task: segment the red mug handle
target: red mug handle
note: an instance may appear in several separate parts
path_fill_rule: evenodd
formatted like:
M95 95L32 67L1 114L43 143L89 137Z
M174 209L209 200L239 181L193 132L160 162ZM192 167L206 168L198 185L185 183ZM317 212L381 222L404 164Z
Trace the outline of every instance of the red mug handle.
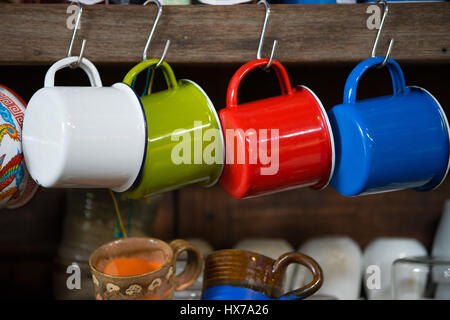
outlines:
M258 67L265 66L269 61L269 59L257 59L259 60L254 60L247 63L238 69L231 79L228 87L227 96L227 107L237 107L237 94L239 86L242 80L249 72ZM274 69L281 87L282 94L292 94L292 89L291 84L287 72L280 62L274 59L270 68Z

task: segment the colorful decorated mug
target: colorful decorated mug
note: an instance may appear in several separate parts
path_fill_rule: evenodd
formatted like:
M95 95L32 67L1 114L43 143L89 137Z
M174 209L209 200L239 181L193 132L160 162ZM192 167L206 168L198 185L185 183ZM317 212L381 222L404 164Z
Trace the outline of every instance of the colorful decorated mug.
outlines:
M21 207L27 203L33 198L37 191L38 187L31 178L27 170L23 159L22 146L22 128L26 105L24 101L14 92L10 89L0 84L0 183L0 207L15 208Z
M174 290L178 291L183 290L191 286L201 273L203 265L203 257L199 250L187 241L181 239L173 240L169 245L161 240L153 238L123 238L104 245L95 250L89 259L96 299L101 300L152 300L161 299L165 300L172 299ZM175 272L177 258L183 252L187 252L187 261L185 269L178 276Z
M317 96L309 89L303 86L292 88L287 72L279 62L274 60L271 67L275 70L283 95L238 105L237 100L237 94L240 83L244 76L257 67L264 66L268 63L268 59L258 59L250 62L241 67L234 75L229 83L227 97L227 107L219 112L226 143L226 164L220 182L222 186L232 197L241 198L279 191L299 187L310 187L314 189L324 188L328 183L332 175L334 166L334 153L333 136L326 112Z
M54 86L55 73L77 61L78 57L69 57L58 61L51 66L46 74L44 87L35 93L31 98L24 121L23 137L24 155L30 174L37 183L45 187L74 188L110 188L118 192L127 190L131 187L139 175L143 161L146 144L146 121L139 98L130 87L122 83L117 83L110 87L103 87L99 74L95 66L88 60L83 58L80 65L90 79L92 87L78 87L74 86L60 87Z
M167 90L149 94L141 97L147 120L148 140L146 152L146 158L141 178L135 186L124 194L128 198L136 199L154 194L173 190L185 186L194 184L207 187L216 184L222 172L224 159L224 143L219 119L212 103L204 91L196 84L189 80L183 80L177 81L171 68L166 62L162 62L159 68L162 70L168 86ZM139 73L149 68L154 68L160 60L150 59L140 63L130 70L123 81L130 86Z
M391 74L394 92L392 95L356 101L358 82L367 70L383 62L384 57L373 57L358 64L348 77L344 92L344 103L334 107L328 112L334 134L336 149L336 168L331 184L338 192L346 196L385 192L411 188L418 190L430 190L440 185L447 175L449 168L449 149L450 143L449 126L445 113L436 99L426 89L411 86L406 87L403 73L398 63L390 58L386 64Z
M260 254L243 250L227 249L214 252L207 257L205 264L202 299L207 300L268 300L272 299L289 300L295 300L302 299L314 293L321 287L323 280L321 268L313 259L300 253L292 252L283 254L279 258L275 260ZM307 267L313 273L313 278L311 282L298 289L283 294L283 285L286 269L291 264L299 264Z

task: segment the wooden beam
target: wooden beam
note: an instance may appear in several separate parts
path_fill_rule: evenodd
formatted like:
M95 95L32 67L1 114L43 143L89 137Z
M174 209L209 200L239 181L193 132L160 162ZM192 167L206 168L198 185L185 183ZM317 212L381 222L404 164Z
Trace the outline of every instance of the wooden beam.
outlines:
M264 15L264 7L253 5L221 6L192 5L188 6L165 6L150 49L149 57L160 57L166 38L172 42L168 52L167 61L174 63L241 63L255 58ZM365 23L369 16L366 12L367 4L350 5L273 5L264 46L263 57L269 54L273 39L279 40L275 58L285 63L354 63L370 56L376 30L369 30ZM69 15L66 11L67 5L0 4L0 65L15 64L27 65L34 64L47 64L66 56L72 33L65 25ZM78 53L82 37L87 40L85 56L96 63L134 63L140 60L145 43L156 14L156 6L95 5L84 7L81 23L81 29L77 37L73 55ZM450 3L409 3L405 4L391 4L378 51L379 56L384 54L391 36L396 39L391 56L401 62L432 63L450 63Z

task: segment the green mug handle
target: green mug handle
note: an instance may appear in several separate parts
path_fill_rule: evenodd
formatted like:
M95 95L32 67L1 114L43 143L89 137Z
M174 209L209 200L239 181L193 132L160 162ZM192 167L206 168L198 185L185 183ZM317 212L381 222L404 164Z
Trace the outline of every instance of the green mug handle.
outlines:
M138 64L131 69L125 76L122 82L130 86L132 86L133 81L137 76L141 72L158 64L160 60L158 59L150 59L143 61ZM169 89L177 89L178 85L173 71L169 64L163 61L159 66L162 70L167 84Z

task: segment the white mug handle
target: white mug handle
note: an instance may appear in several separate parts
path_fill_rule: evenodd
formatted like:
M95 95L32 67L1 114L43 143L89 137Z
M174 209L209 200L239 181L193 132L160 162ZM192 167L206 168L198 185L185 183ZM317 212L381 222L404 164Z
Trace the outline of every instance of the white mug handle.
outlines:
M54 63L49 69L46 74L44 82L44 87L54 87L55 73L59 70L69 66L74 63L78 61L78 56L70 56L72 57L67 57L60 60ZM98 71L94 64L85 58L82 58L79 65L85 72L88 76L90 82L93 87L102 87L101 79Z

